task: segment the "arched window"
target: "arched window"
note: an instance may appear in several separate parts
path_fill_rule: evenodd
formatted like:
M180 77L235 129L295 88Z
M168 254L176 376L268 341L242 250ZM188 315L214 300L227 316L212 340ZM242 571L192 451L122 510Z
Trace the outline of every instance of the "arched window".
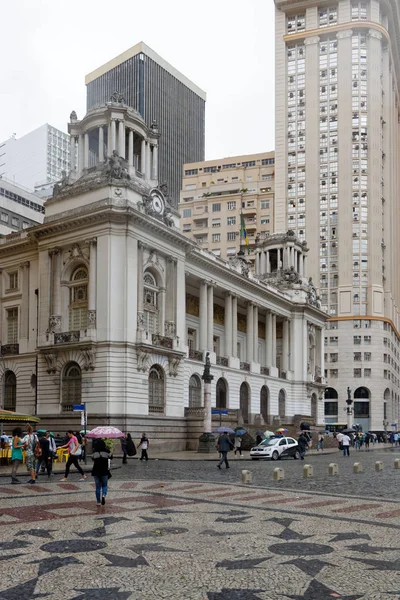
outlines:
M150 368L149 375L149 413L164 413L165 405L165 391L164 372L160 366L155 365Z
M72 274L69 285L70 290L69 305L69 327L70 331L78 331L87 328L88 322L88 272L85 266L78 266Z
M285 392L282 388L279 392L278 399L278 411L280 419L284 419L286 415L285 416L286 408L286 396Z
M82 392L82 375L80 366L74 362L70 362L65 366L62 377L62 397L61 404L62 412L71 412L74 404L81 404Z
M370 396L369 390L367 388L363 387L360 387L356 389L354 393L354 399L358 399L369 400Z
M221 409L226 409L227 407L227 388L225 380L221 378L217 381L216 390L216 408Z
M153 274L149 271L145 271L143 279L144 286L143 287L143 299L144 321L144 330L147 331L151 334L158 333L159 328L158 319L159 321L158 298L159 289L157 283L157 282Z
M5 388L4 409L11 411L16 411L16 387L17 385L15 373L11 371L6 371L5 376Z
M189 382L189 408L197 408L202 406L201 391L201 383L200 378L196 375L191 375Z
M354 395L354 416L355 420L365 419L369 418L370 414L370 394L369 390L365 387L360 387L355 390ZM393 402L393 391L392 393L392 404Z
M268 387L264 385L261 389L260 392L260 413L263 418L265 423L268 423L269 419L269 392Z
M330 387L326 387L324 395L325 399L324 406L324 413L325 417L330 417L329 421L325 422L331 422L337 420L338 416L338 393L336 389Z
M249 419L249 387L247 383L243 382L241 385L240 390L240 409L244 423L248 423Z

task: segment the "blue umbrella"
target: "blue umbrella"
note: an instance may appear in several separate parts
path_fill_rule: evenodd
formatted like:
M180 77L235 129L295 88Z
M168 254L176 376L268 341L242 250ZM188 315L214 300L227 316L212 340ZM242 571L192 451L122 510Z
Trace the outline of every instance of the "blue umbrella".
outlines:
M246 434L248 432L245 429L241 428L235 430L235 435L238 436L242 436Z
M227 427L223 427L221 426L216 428L211 432L214 433L218 433L218 434L222 433L235 434L235 431Z

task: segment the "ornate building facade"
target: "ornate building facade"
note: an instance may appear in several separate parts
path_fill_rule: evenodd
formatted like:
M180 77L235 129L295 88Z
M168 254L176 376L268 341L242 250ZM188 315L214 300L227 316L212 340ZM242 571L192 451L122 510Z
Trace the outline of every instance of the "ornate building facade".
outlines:
M299 242L291 231L281 236L271 236L257 251L255 275L242 254L226 261L201 248L179 232L179 217L165 189L154 179L157 141L157 134L136 112L117 101L91 110L81 122L71 113L72 154L80 150L77 169L64 178L46 204L45 223L0 240L2 375L5 379L5 407L40 415L42 425L60 431L78 423L71 406L86 402L89 428L106 422L137 434L144 429L159 447L171 449L194 447L202 429L203 392L201 379L205 353L210 351L213 407L228 408L239 422L264 424L291 423L296 415L312 416L318 424L323 420L324 361L323 338L325 315L320 310L314 286L306 277L306 245ZM128 161L118 154L125 140Z

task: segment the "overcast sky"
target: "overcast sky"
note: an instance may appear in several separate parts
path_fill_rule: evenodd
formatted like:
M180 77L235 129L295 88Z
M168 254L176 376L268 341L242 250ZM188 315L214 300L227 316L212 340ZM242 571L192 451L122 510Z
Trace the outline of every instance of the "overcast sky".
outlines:
M274 0L206 0L196 3L179 0L113 0L15 0L1 3L0 55L2 59L0 74L0 142L14 134L20 137L46 122L65 131L71 109L76 110L80 119L85 113L86 100L85 75L140 41L144 42L207 93L206 114L206 159L274 150Z

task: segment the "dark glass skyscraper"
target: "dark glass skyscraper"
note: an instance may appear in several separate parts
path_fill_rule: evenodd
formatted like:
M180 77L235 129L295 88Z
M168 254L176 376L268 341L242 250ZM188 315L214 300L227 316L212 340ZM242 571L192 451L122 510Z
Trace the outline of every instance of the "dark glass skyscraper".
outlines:
M205 108L206 94L199 88L165 61L142 42L127 51L86 76L85 81L87 88L87 109L109 101L112 94L117 91L124 96L126 103L136 109L150 126L154 119L158 123L161 136L159 142L158 178L160 182L166 182L174 205L178 205L182 179L182 168L184 163L200 161L204 160L205 146Z

